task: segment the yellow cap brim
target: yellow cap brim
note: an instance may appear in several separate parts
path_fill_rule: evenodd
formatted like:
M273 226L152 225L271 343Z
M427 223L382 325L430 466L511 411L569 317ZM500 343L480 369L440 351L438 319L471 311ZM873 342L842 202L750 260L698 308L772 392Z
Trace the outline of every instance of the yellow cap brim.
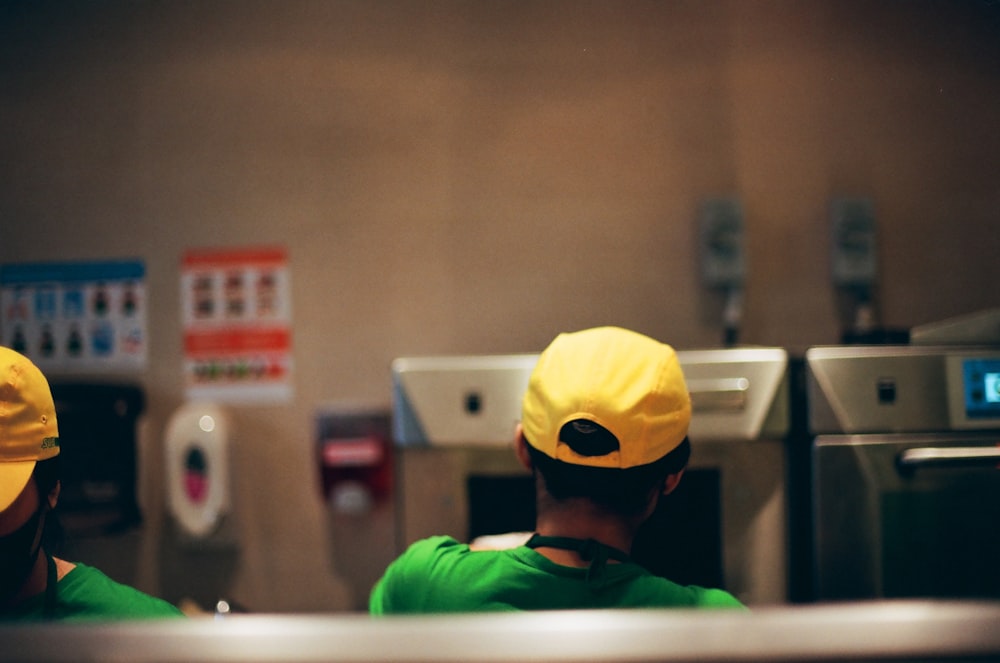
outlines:
M5 511L18 497L23 491L31 477L36 464L34 460L0 463L0 512Z

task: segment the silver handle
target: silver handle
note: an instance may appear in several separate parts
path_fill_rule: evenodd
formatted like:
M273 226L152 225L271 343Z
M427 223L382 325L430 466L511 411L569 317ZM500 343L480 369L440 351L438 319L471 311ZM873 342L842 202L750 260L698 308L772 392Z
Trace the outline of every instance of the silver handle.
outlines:
M954 468L995 467L1000 470L1000 446L995 447L928 447L907 449L900 453L897 460L900 469L906 471L914 471L919 468L929 467Z
M738 378L704 379L688 380L688 387L693 411L737 411L742 410L746 407L750 383L748 379L743 376Z

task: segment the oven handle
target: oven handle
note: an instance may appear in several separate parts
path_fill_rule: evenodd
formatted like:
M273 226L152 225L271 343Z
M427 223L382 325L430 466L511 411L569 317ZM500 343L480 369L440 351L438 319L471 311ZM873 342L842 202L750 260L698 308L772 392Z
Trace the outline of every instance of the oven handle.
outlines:
M748 379L744 377L734 378L704 379L689 379L687 383L693 411L703 412L710 411L740 411L746 408L750 383Z
M924 447L907 449L901 452L897 458L897 466L901 472L911 473L921 468L963 468L994 467L1000 470L1000 446L995 447Z

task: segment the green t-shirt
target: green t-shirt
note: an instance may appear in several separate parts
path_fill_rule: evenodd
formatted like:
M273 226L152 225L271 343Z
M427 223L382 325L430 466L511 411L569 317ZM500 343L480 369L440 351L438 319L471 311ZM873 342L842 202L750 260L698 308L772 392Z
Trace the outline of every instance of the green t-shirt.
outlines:
M179 609L165 601L143 593L129 586L116 582L97 569L79 563L57 583L56 606L50 618L65 621L144 619L184 616ZM0 612L0 621L32 621L45 619L45 592L18 604L11 611Z
M630 562L606 564L603 573L589 574L589 569L564 566L553 562L533 549L523 546L506 550L471 551L468 545L446 536L438 536L415 542L391 564L372 590L369 601L370 614L466 612L657 607L716 608L745 608L735 597L722 590L680 585L652 574L637 564Z

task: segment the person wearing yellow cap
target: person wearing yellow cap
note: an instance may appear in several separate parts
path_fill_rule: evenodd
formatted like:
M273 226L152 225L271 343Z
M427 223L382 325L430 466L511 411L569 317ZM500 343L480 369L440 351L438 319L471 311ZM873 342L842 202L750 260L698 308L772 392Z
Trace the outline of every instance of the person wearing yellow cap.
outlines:
M651 516L660 497L676 489L691 456L688 429L691 416L690 397L677 356L672 347L633 331L615 327L602 327L558 335L539 357L522 401L522 418L515 434L515 451L520 462L534 473L537 514L534 534L520 538L514 546L490 547L464 544L448 536L435 536L414 543L386 569L369 596L370 614L663 607L746 609L735 597L723 590L680 585L651 573L630 559L629 553L638 528Z
M46 547L55 516L60 488L58 461L60 445L56 413L48 382L39 369L25 356L0 346L0 622L52 619L65 620L100 620L183 616L181 611L169 603L112 580L95 568L54 557Z

